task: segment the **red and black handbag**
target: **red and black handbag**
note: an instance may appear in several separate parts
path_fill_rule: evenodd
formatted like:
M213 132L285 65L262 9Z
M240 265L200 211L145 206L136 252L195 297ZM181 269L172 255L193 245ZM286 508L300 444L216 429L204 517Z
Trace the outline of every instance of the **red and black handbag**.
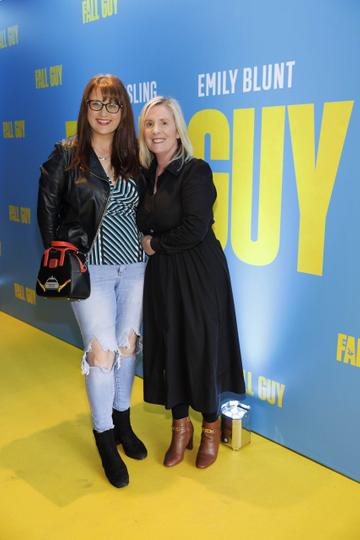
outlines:
M47 298L58 299L79 300L88 298L90 294L90 278L85 254L79 251L77 247L70 243L61 241L52 241L51 246L44 251L37 279L36 288L37 295Z

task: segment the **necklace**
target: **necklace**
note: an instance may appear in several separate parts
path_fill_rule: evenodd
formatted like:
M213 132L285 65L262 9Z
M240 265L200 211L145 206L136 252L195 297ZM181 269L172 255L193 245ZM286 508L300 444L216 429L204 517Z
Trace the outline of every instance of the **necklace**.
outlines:
M101 161L105 161L109 159L111 154L103 155L105 154L98 153L97 149L94 146L93 148L94 150L96 155L100 162Z
M96 152L96 155L100 162L101 161L106 161L110 159L110 155L101 155Z

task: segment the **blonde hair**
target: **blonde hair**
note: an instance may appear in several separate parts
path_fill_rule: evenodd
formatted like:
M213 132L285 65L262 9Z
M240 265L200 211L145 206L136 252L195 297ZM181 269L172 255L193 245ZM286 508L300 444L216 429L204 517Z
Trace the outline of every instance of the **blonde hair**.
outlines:
M188 161L192 159L193 155L192 145L188 134L186 125L180 105L174 98L161 96L157 96L146 103L141 112L139 119L139 144L140 150L139 155L141 165L148 169L154 157L154 155L147 147L144 136L144 127L145 119L149 111L154 107L160 105L166 105L173 115L176 127L179 137L179 142L178 149L171 161L181 159L181 166Z

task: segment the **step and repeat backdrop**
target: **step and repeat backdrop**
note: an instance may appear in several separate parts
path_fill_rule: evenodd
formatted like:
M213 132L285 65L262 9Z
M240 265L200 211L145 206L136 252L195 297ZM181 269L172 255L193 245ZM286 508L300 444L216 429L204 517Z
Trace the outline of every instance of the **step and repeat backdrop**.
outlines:
M252 430L360 481L360 382L359 175L359 49L360 3L356 0L254 0L63 0L59 2L43 0L4 0L0 2L0 166L1 170L0 229L0 310L80 347L80 337L68 304L39 300L33 292L42 248L36 221L36 204L39 167L51 151L55 142L74 133L81 95L87 80L97 73L114 73L125 82L136 118L146 100L157 95L176 96L183 108L196 154L211 163L218 192L215 229L227 255L232 278L247 386L247 400L252 407Z

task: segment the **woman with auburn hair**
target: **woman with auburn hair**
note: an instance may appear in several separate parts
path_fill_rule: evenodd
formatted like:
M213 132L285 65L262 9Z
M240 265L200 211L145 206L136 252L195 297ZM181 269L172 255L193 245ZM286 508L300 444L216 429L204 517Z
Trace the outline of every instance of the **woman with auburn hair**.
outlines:
M146 180L146 188L137 212L137 223L144 234L143 247L149 258L145 274L144 295L144 401L165 405L173 411L172 438L164 459L164 466L171 467L181 462L186 448L192 449L194 428L189 417L189 406L201 412L203 417L201 440L195 463L198 468L206 468L216 461L220 439L219 405L221 392L230 391L242 394L245 389L230 278L224 253L212 230L213 218L212 208L216 198L211 169L205 161L193 158L191 145L181 110L177 102L172 98L156 97L146 104L142 111L139 122L140 160Z
M135 371L135 358L138 351L142 313L142 301L145 258L135 217L140 195L140 183L137 142L131 106L125 87L119 79L112 75L99 75L92 78L85 87L80 106L76 137L58 143L46 162L42 165L38 198L38 221L44 245L48 248L53 240L68 241L87 254L91 285L90 298L70 303L81 331L84 347L82 365L91 412L95 440L107 478L116 487L126 486L129 481L127 469L117 450L116 444L122 444L125 454L136 459L144 459L147 454L145 446L135 435L130 425L130 397Z

